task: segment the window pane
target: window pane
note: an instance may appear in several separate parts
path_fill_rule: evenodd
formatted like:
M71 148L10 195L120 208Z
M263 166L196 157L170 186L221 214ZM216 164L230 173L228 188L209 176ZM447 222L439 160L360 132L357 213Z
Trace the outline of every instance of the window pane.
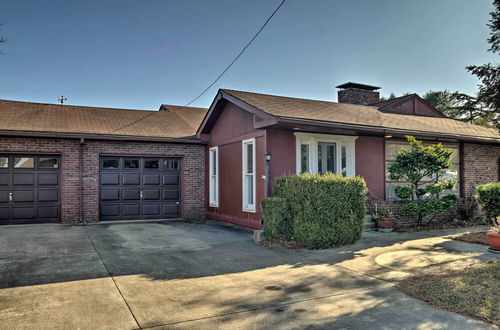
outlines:
M145 160L144 164L144 168L151 169L158 169L159 167L159 160Z
M246 204L249 205L253 205L254 201L253 200L253 175L248 175L244 178L246 178Z
M246 172L249 173L253 173L253 144L247 144L246 147L246 164Z
M7 157L0 157L0 168L8 168L9 164L8 163L9 158Z
M41 168L58 168L58 158L56 157L39 157L38 162L38 167Z
M331 172L336 173L336 145L334 144L332 145L330 144L325 146L327 151L327 158L326 160L327 164L326 168L327 172Z
M129 169L135 169L139 168L139 160L137 159L126 159L123 164L124 168Z
M164 168L168 170L173 170L178 169L178 160L174 159L168 159L164 160Z
M309 145L307 144L301 144L301 166L300 171L301 173L308 172L310 171L309 166Z
M32 157L14 157L14 168L34 168L34 158Z
M117 159L104 159L103 162L103 168L106 169L118 169L119 167L119 160Z
M214 150L211 151L212 163L212 175L216 175L217 171L217 152Z
M341 149L341 174L344 176L348 175L347 174L347 157L346 146L342 146Z

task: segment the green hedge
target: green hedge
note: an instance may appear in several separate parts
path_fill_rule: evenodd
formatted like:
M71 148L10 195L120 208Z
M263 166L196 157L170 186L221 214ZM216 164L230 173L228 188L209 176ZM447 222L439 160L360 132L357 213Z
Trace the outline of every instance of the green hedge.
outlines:
M360 177L353 177L347 178L340 175L329 173L323 175L306 173L299 175L295 175L276 178L274 185L274 196L285 199L287 205L284 211L264 211L268 214L264 216L264 228L268 225L265 217L281 217L279 228L286 228L283 232L275 231L278 227L272 223L269 231L273 231L274 237L289 238L289 232L294 240L309 248L326 248L354 243L360 238L364 225L364 216L366 212L365 198L367 190L364 180Z
M493 225L499 225L498 218L500 215L500 182L493 183L478 185L476 188L477 194L477 198L481 209L483 213L487 220L493 223Z
M264 237L271 239L291 239L293 235L293 231L288 212L288 208L286 199L278 197L272 197L266 198L262 201L262 211L264 223Z

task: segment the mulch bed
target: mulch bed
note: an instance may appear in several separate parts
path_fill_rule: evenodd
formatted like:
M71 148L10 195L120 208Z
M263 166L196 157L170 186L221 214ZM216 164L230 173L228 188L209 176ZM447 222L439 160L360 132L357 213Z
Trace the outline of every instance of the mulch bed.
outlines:
M483 223L474 222L472 223L462 223L458 224L450 223L434 223L428 224L418 227L404 227L396 228L395 231L398 232L415 232L432 230L447 229L452 229L468 227L481 226L485 224Z
M491 262L483 264L475 265L464 269L436 271L412 276L400 282L397 287L402 292L416 298L424 301L433 306L479 319L500 326L500 262Z
M463 242L479 244L489 246L489 240L486 231L483 231L479 232L470 232L458 234L450 236L448 237L454 240L463 241ZM500 282L499 285L500 287Z

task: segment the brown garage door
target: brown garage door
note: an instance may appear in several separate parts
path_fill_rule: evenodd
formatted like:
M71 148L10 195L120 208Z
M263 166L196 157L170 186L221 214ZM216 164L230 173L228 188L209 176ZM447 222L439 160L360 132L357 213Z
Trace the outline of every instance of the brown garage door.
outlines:
M175 218L180 216L180 160L173 158L145 158L123 157L100 157L100 220L158 219L169 218Z
M60 160L58 156L46 155L12 155L0 154L0 224L33 223L60 222L60 172L59 170Z

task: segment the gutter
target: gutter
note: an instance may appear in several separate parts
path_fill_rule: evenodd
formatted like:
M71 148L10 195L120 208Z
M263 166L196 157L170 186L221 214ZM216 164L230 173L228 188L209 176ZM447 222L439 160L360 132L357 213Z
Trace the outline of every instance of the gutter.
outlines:
M309 124L317 126L330 127L334 128L361 129L369 131L384 133L397 133L405 135L417 135L433 137L439 137L451 139L457 139L467 141L475 141L500 144L500 138L481 137L458 134L436 133L426 131L410 130L376 126L362 125L339 123L333 123L310 119L302 119L287 117L279 117L276 123L289 124Z
M79 155L79 177L80 181L79 198L79 217L78 224L83 225L87 224L86 223L83 218L83 201L84 191L83 193L84 188L83 175L84 170L83 167L84 145L85 141L84 138L80 138Z
M35 137L57 138L76 139L104 140L119 141L134 141L157 142L204 144L199 138L182 138L158 137L136 136L123 135L101 134L77 133L61 133L57 132L33 131L0 130L0 136L12 136Z

